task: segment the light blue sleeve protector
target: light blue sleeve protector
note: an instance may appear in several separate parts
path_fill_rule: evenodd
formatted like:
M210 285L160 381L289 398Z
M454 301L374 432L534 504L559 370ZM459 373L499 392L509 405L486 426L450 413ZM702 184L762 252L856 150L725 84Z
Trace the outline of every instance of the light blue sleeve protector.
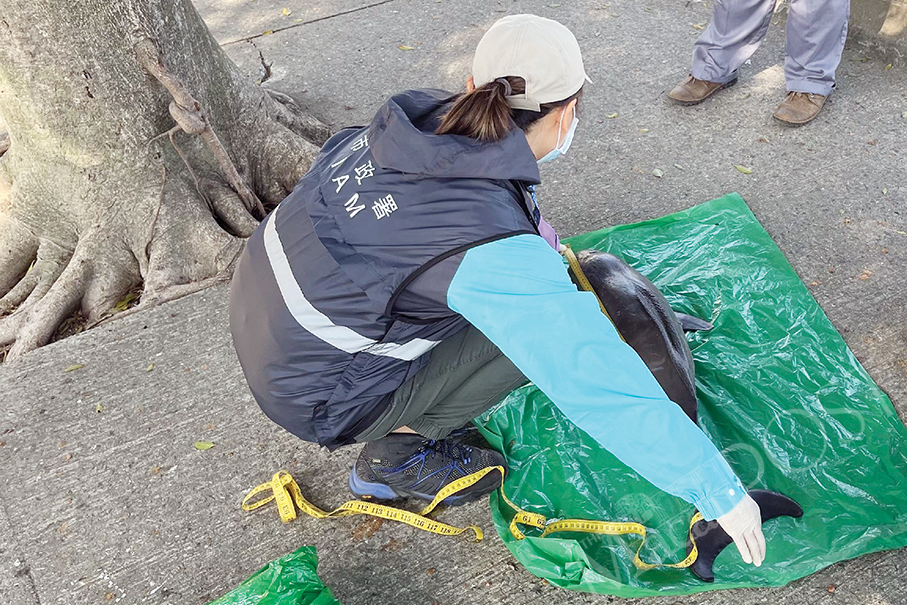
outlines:
M483 333L577 425L609 451L657 487L694 504L708 521L729 512L747 492L715 446L675 403L671 402L636 352L620 338L610 321L602 314L593 294L576 290L560 257L540 236L527 234L510 237L469 249L448 288L448 305Z

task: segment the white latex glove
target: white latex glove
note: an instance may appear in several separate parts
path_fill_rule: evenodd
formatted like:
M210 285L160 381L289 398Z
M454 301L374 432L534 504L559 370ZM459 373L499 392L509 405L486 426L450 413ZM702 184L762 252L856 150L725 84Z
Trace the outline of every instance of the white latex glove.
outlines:
M733 540L745 563L753 563L757 567L762 565L766 551L766 544L762 529L760 506L747 494L743 500L730 511L717 519L718 523Z

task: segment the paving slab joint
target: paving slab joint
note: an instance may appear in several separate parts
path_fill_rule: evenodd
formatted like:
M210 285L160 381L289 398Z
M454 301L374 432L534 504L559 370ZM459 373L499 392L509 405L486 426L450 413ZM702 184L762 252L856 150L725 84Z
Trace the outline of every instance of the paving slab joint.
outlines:
M221 44L221 46L227 46L246 41L250 41L257 38L278 33L286 30L303 26L347 15L394 2L396 0L381 0L381 1L355 8L310 20L299 23L295 23L284 27L278 28L250 36L228 41Z

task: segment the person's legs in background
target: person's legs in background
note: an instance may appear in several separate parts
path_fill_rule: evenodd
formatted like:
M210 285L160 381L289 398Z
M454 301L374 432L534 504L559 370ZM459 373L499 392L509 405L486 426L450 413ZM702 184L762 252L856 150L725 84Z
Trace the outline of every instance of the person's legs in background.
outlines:
M350 489L358 496L385 500L405 496L432 499L440 489L454 480L491 466L504 466L504 457L494 450L463 444L449 435L499 401L511 391L527 382L526 378L481 332L470 326L445 340L433 350L428 364L393 393L387 409L371 426L357 435L356 441L366 443L350 475ZM448 504L465 503L494 490L500 483L500 473L491 472L470 488L446 500Z
M667 97L681 105L691 105L699 103L718 91L735 83L738 69L758 48L765 36L775 7L776 0L715 0L711 22L694 45L691 75L672 90Z
M835 85L835 72L840 62L846 39L851 0L792 0L787 20L786 43L785 77L788 94L773 116L780 121L792 125L806 124L817 116Z

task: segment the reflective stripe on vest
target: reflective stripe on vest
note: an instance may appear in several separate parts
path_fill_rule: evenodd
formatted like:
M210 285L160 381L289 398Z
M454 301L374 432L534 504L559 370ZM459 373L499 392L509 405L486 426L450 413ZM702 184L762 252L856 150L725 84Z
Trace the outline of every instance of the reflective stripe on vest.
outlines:
M319 311L306 299L293 274L279 235L276 230L276 216L280 209L279 204L267 220L263 236L264 246L284 303L294 318L301 327L321 340L349 354L353 354L364 351L373 355L390 357L408 361L416 359L435 347L439 342L416 338L406 343L382 343L364 336L347 327L334 324L331 319Z

